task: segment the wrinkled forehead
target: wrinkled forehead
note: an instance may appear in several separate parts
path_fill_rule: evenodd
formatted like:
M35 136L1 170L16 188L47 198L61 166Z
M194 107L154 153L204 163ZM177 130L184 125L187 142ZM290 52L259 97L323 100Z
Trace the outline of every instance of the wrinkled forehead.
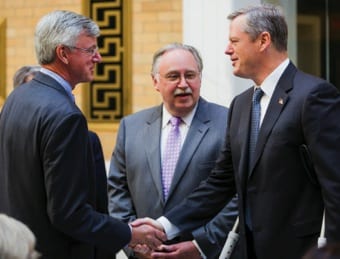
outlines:
M180 71L198 71L198 65L193 55L190 51L183 49L175 49L165 52L160 58L158 66L158 70L159 72Z

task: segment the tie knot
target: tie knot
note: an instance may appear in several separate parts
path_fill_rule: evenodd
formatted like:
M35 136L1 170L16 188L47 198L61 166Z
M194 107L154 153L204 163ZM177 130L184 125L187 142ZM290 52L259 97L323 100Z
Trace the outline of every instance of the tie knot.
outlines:
M264 93L261 88L256 88L253 95L253 102L258 103L259 103L260 100Z
M171 125L175 127L178 127L181 121L181 118L179 117L171 117L170 120Z

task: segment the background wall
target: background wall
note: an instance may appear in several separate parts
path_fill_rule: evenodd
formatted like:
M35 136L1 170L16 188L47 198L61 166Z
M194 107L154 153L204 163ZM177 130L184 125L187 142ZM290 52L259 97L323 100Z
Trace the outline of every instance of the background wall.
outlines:
M153 88L150 74L152 55L158 48L167 43L177 41L182 41L182 0L161 1L155 0L124 0L130 2L132 6L132 36L132 67L130 68L132 80L132 111L134 112L153 105L160 104L160 99L159 94ZM6 19L7 26L6 31L6 66L5 66L7 82L5 87L8 95L12 90L12 79L15 72L19 67L29 64L36 64L34 48L34 32L36 24L43 15L53 10L60 9L82 12L82 0L14 0L0 0L0 19ZM118 125L88 124L92 130L96 131L101 139L106 160L109 160L115 143L116 133ZM74 92L78 104L81 105L82 101L82 85L79 85Z

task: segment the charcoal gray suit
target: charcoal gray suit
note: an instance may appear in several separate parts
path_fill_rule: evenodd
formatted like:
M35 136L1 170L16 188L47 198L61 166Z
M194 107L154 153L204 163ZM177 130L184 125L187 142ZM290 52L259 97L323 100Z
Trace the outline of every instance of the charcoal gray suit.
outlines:
M226 129L227 115L227 108L208 102L200 97L197 109L186 137L174 175L171 186L168 199L164 202L161 179L161 159L160 144L162 121L162 105L141 111L122 119L120 125L115 149L112 157L108 181L109 187L109 212L111 216L128 222L136 218L145 217L157 218L178 204L196 188L200 182L206 178L214 165L222 145ZM237 212L237 204L235 200L225 207L221 213L205 227L201 227L190 233L185 233L174 242L177 242L194 238L208 258L215 258L221 250L226 237L234 222Z

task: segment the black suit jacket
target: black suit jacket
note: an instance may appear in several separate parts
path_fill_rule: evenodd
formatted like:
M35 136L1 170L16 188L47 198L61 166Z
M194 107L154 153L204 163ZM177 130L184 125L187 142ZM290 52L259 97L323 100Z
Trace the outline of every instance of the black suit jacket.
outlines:
M306 74L296 69L293 64L289 64L280 79L274 91L261 127L255 152L254 164L248 165L248 146L249 126L253 88L246 91L235 98L230 106L227 140L215 167L206 182L180 206L164 215L182 230L196 227L215 215L237 191L239 198L240 228L240 251L246 259L245 216L246 199L248 199L252 219L255 250L259 259L286 258L294 259L301 258L311 245L315 245L320 231L324 205L326 213L326 236L329 242L340 241L340 167L338 161L340 157L340 95L335 87L323 80ZM307 144L313 162L319 186L314 183L304 166L304 161L300 153L300 146Z
M129 242L131 233L128 225L96 211L94 164L88 136L88 131L86 119L81 112L68 96L65 90L52 78L39 72L32 81L15 89L8 98L3 108L0 119L0 211L9 215L27 224L37 238L37 250L43 254L43 258L94 258L94 245L115 253Z

